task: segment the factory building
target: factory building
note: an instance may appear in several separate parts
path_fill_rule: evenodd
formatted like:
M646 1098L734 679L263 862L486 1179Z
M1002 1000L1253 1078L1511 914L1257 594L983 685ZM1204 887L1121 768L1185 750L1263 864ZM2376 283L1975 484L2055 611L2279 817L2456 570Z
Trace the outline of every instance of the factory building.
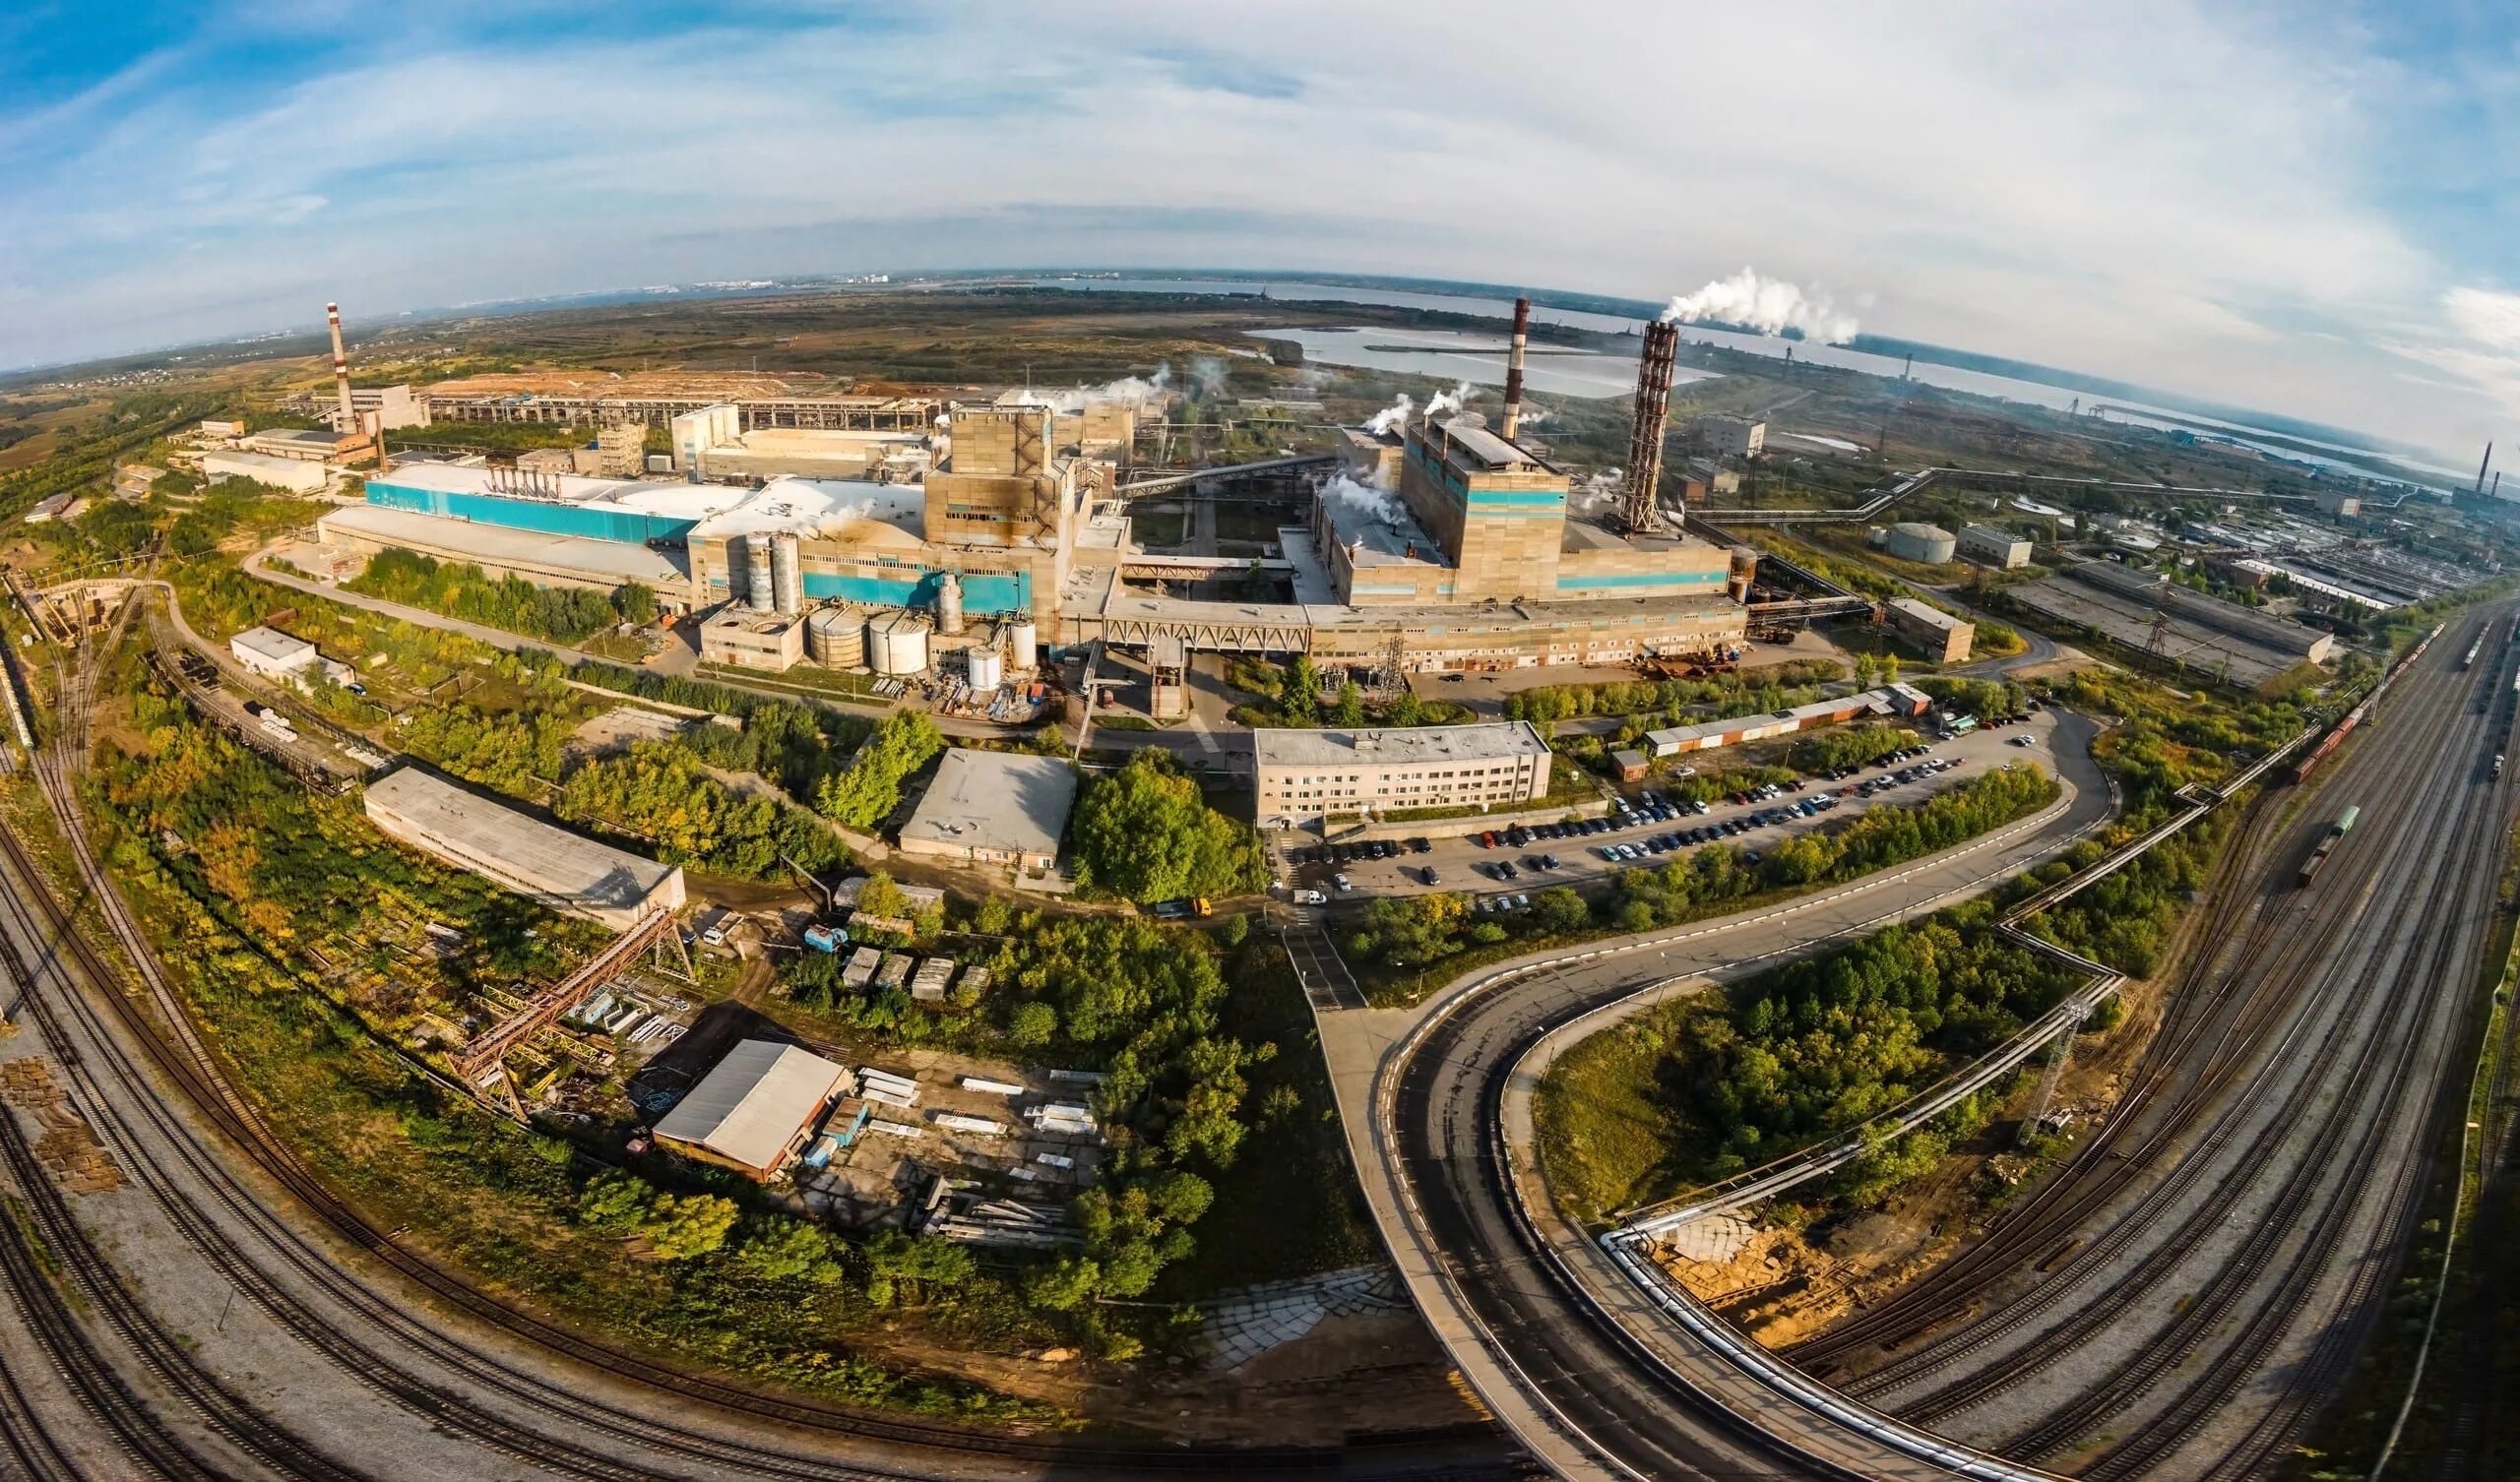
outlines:
M373 445L364 434L316 429L272 429L245 436L242 443L243 451L279 459L311 461L319 463L348 461L367 454Z
M922 432L770 427L744 432L740 412L732 402L674 416L669 424L676 469L695 481L743 482L783 477L915 482L924 476L929 463L927 435Z
M802 1148L813 1128L836 1099L855 1089L855 1080L846 1068L793 1044L765 1040L743 1040L706 1074L654 1127L657 1142L685 1157L733 1170L762 1183L774 1179Z
M686 899L682 872L544 823L496 800L475 793L415 767L407 766L367 784L364 802L367 818L382 832L417 849L557 910L592 918L617 930L630 928L653 908L679 909Z
M205 481L214 484L228 478L241 478L296 493L318 493L327 487L331 475L321 461L276 457L264 454L220 450L203 454L202 468Z
M1731 746L1871 717L1919 719L1931 708L1930 698L1911 685L1894 684L1834 700L1824 700L1765 714L1724 719L1646 732L1643 741L1653 757L1662 758Z
M229 641L231 655L249 672L268 679L290 680L316 667L319 657L318 650L313 644L266 626L257 626L239 631Z
M1879 542L1887 553L1895 558L1921 564L1937 565L1950 562L1956 554L1957 540L1951 532L1933 525L1917 522L1903 522L1886 527L1879 537Z
M802 614L759 613L740 603L730 603L708 618L701 627L700 654L703 662L783 673L805 657L806 619Z
M355 433L371 427L394 430L430 424L431 416L427 401L407 384L387 387L350 389L351 425L344 426L337 410L332 417L335 431Z
M1690 429L1693 441L1717 459L1745 459L1759 457L1764 449L1766 426L1763 420L1729 414L1712 414L1695 418Z
M1974 642L1975 625L1913 597L1899 597L1884 604L1884 617L1892 632L1938 663L1953 664L1967 661Z
M1426 808L1478 807L1508 809L1546 797L1551 757L1546 745L1528 721L1349 731L1263 728L1253 734L1257 823L1264 828L1303 827L1334 817Z
M1038 872L1051 870L1079 790L1079 775L1066 760L956 748L945 753L936 775L900 834L900 853Z
M1957 553L1974 561L2004 570L2024 568L2030 563L2033 542L2006 530L1983 525L1972 524L1964 526L1958 533L1955 541Z

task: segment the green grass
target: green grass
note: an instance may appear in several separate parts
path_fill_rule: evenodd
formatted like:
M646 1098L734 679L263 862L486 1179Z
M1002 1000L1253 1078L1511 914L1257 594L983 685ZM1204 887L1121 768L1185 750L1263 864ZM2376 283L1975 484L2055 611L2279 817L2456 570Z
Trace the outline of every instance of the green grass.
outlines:
M1673 1002L1578 1042L1558 1057L1540 1085L1534 1108L1538 1144L1552 1192L1561 1205L1581 1218L1593 1219L1671 1191L1679 1180L1671 1159L1686 1131L1674 1116L1662 1078L1673 1063L1668 1049L1691 1018L1722 1009L1722 998Z

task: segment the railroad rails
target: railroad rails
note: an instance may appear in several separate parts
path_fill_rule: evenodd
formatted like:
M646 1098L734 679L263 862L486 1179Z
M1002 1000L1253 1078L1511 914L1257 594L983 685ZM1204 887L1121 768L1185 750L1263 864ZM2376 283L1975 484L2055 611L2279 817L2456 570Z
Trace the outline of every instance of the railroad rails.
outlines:
M78 932L15 833L0 827L0 926L47 944L25 1001L78 1085L97 1136L147 1187L153 1201L225 1281L329 1363L401 1408L488 1451L588 1482L655 1482L697 1475L738 1475L803 1481L987 1476L994 1467L1065 1467L1109 1478L1220 1471L1250 1475L1316 1474L1343 1455L1386 1459L1395 1473L1510 1474L1480 1426L1353 1437L1341 1448L1133 1445L933 1425L767 1393L621 1352L481 1290L405 1246L331 1192L223 1079L124 903L96 865L77 817L65 761L83 755L93 667L84 662L64 678L65 709L52 754L38 759L38 775L87 892L139 974L139 994L120 992L123 976ZM215 1133L325 1226L435 1301L565 1366L555 1374L490 1353L450 1326L443 1311L350 1270L286 1216L269 1209L228 1171L223 1155L153 1089L152 1073L173 1083ZM724 1424L772 1432L796 1450L737 1439L667 1418L691 1403L711 1407ZM571 1364L631 1386L638 1400L613 1399L566 1371ZM863 1462L834 1460L835 1447L864 1455ZM117 1106L111 1087L125 1087L132 1110ZM433 1366L470 1390L420 1371ZM72 973L99 991L82 992Z
M2437 774L2418 766L2391 766L2368 811L2399 828L2322 884L2306 924L2292 921L2288 895L2255 898L2258 916L2228 964L2212 953L2192 965L2156 1048L2109 1121L2060 1176L1922 1285L1789 1353L1825 1373L1858 1350L1882 1347L1898 1356L1852 1387L1867 1396L1907 1392L1897 1411L1928 1424L2017 1389L2169 1282L2186 1297L2171 1326L2142 1340L2121 1335L2108 1351L2132 1355L2074 1401L2033 1403L2044 1420L2005 1439L2005 1452L2044 1459L2107 1426L2129 1434L2088 1464L2089 1477L2131 1478L2180 1451L2251 1382L2275 1391L2248 1427L2197 1475L2237 1477L2289 1446L2352 1357L2392 1263L2346 1240L2403 1242L2422 1159L2387 1155L2422 1147L2406 1125L2430 1099L2441 1043L2411 1026L2422 1019L2439 1032L2438 985L2464 980L2457 968L2487 910L2478 856L2495 849L2513 796L2503 783L2488 783L2491 806L2454 805L2439 832L2414 822L2440 814ZM2297 1066L2309 1018L2285 1019L2326 965L2376 958L2377 994L2354 995L2323 1031L2316 1061L2273 1102L2244 1145L2241 1111L2227 1107L2190 1150L2107 1233L2086 1239L2087 1223L2250 1063ZM2221 1228L2251 1223L2235 1212L2243 1178L2198 1197L2217 1149L2242 1148L2230 1166L2257 1168L2290 1133L2309 1148L2275 1198L2292 1218L2263 1217L2204 1285L2176 1275L2177 1256ZM2416 944L2377 945L2344 926L2364 892L2391 881L2411 882L2420 902L2393 914L2438 924ZM2322 1274L2343 1266L2351 1276L2329 1284L2334 1313L2307 1358L2268 1380L2266 1365L2312 1302ZM2129 1426L2124 1407L2175 1370L2182 1386L2175 1401ZM2459 687L2435 674L2407 719L2421 734ZM2073 1316L2022 1347L1989 1351L2071 1298ZM2462 720L2442 748L2451 762L2488 744L2488 723ZM2042 1253L2036 1285L1998 1302L1994 1284ZM2148 1236L2162 1244L2127 1270L2111 1264ZM1934 1377L1975 1356L1982 1371L1933 1386ZM2229 934L2228 907L2207 924L2207 941ZM2323 1087L2356 1090L2321 1109ZM2356 1209L2372 1211L2362 1236L2352 1232ZM1967 1328L1950 1324L1995 1301ZM2095 1295L2089 1282L2119 1272ZM2166 1238L2159 1225L2184 1211Z

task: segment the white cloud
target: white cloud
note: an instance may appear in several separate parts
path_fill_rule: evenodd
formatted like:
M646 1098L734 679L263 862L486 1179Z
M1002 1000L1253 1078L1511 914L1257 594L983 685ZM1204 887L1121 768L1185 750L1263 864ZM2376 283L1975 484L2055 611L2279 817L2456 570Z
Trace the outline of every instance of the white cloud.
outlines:
M1329 0L1247 8L1157 7L1078 0L1051 27L1012 5L952 12L949 31L824 27L466 50L425 31L289 87L211 92L126 90L88 111L53 167L14 174L0 221L0 363L258 324L243 313L304 315L327 296L391 308L673 278L875 267L1219 262L1476 277L1659 298L1740 266L1865 300L1864 327L2359 424L2462 438L2477 411L2398 388L2370 348L2294 331L2434 320L2441 270L2371 199L2362 176L2371 81L2346 34L2198 0L2130 0L2112 7L1950 0L1924 25L1906 9L1843 0L1795 7L1567 5L1541 27L1499 0L1473 0L1370 25Z

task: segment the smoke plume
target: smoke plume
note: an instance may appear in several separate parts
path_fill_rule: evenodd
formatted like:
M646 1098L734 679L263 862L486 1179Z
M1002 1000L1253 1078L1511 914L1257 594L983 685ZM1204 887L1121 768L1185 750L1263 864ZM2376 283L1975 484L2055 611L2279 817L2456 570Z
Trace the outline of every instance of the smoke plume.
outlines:
M1020 398L1021 404L1044 406L1061 415L1080 414L1089 401L1123 401L1144 409L1149 403L1161 403L1169 396L1172 385L1172 372L1168 364L1160 364L1152 377L1126 376L1095 387L1080 386L1063 390L1025 389Z
M1335 475L1321 486L1319 497L1326 511L1349 525L1381 524L1404 518L1404 508L1393 493L1362 482L1344 472Z
M1430 397L1425 409L1425 417L1430 420L1461 410L1475 390L1472 382L1463 379L1451 392L1439 392Z
M1369 432L1379 435L1396 431L1407 422L1414 407L1413 400L1405 393L1400 395L1392 405L1377 412L1366 421L1366 427Z
M1827 295L1805 293L1798 285L1782 279L1764 278L1747 266L1734 276L1709 282L1695 292L1673 298L1662 316L1666 322L1712 323L1744 328L1766 336L1780 336L1791 330L1811 340L1832 344L1850 341L1858 332L1857 320L1838 313Z

